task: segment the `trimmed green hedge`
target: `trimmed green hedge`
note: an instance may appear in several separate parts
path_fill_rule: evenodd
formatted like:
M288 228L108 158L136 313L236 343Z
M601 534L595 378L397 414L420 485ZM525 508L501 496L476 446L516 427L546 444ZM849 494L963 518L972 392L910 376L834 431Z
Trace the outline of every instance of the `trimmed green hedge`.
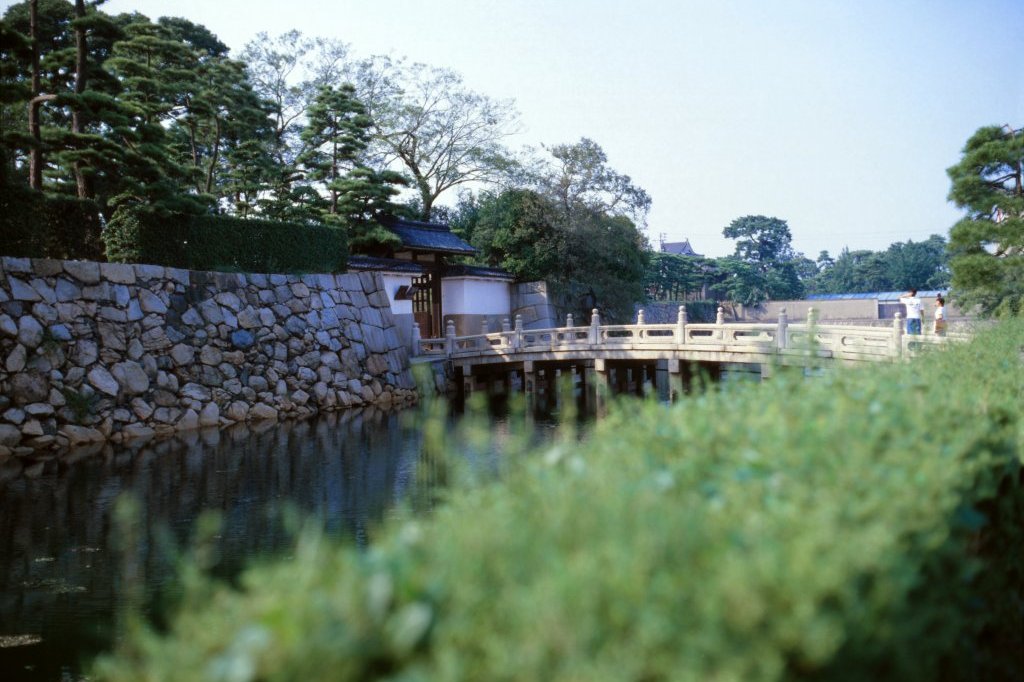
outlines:
M102 234L108 260L118 262L147 263L198 270L260 272L337 272L346 269L347 248L344 231L333 227L221 216L172 214L134 207L118 209Z
M20 257L103 260L103 251L100 235L102 227L97 203L72 197L48 195L18 186L8 185L0 188L0 255Z
M291 558L249 569L236 589L207 581L191 582L185 602L166 634L133 627L117 656L97 663L97 679L226 680L985 680L1019 679L1024 542L1024 324L1018 321L985 333L983 338L902 364L836 372L812 379L779 370L769 383L731 386L668 407L652 403L622 404L583 441L564 440L531 457L509 460L500 482L455 489L429 519L395 519L366 552L306 535ZM436 421L426 426L433 437L446 430Z

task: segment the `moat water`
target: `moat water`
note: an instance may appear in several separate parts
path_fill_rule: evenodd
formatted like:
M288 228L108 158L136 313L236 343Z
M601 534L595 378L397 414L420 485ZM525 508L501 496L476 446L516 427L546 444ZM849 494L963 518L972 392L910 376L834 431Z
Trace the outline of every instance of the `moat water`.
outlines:
M10 461L0 468L0 680L81 680L91 657L113 645L119 614L132 594L140 595L146 615L156 619L180 592L174 558L190 546L200 513L214 509L221 517L215 573L229 578L254 559L288 551L294 535L293 517L321 523L328 534L364 545L374 528L430 481L424 476L423 437L412 411L387 413L371 409L325 415L309 421L269 425L255 430L240 427L196 432L174 439L132 448L99 445L25 468ZM506 415L490 422L497 432L523 429L544 434L547 422L530 419L520 424ZM127 530L115 520L118 500L127 495L137 501Z
M423 412L418 409L386 413L372 408L333 413L304 421L204 430L133 447L98 444L25 467L14 459L0 465L0 680L83 680L91 659L115 645L119 615L132 600L146 616L158 622L181 593L177 563L194 543L197 521L204 512L215 511L221 520L215 542L214 574L229 580L253 560L288 553L295 536L296 519L318 523L328 534L364 546L372 539L373 529L408 503L430 499L430 458L424 455ZM502 441L537 444L552 440L560 419L570 412L585 425L591 418L587 397L577 394L572 410L560 412L553 396L543 398L529 411L510 410L499 398L482 421L492 434L492 444L482 452L463 447L461 456L480 471L500 467ZM117 518L125 497L134 501L128 520ZM452 433L463 418L449 413L446 432Z

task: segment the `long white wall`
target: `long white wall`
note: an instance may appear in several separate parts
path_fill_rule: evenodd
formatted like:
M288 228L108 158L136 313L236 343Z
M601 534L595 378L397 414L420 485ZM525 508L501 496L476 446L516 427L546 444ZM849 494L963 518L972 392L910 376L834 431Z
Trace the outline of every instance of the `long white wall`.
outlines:
M450 315L500 315L509 316L511 311L509 282L491 279L467 278L445 278L442 282L442 296L444 313L446 317Z

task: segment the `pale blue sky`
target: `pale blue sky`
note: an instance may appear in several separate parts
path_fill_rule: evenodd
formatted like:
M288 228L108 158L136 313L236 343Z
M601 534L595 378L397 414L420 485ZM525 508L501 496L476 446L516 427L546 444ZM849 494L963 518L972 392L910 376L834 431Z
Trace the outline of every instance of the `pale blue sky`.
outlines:
M497 98L515 98L524 126L516 144L562 143L588 136L603 146L613 167L632 176L653 198L648 234L654 243L662 232L672 241L689 238L697 251L717 257L733 250L720 232L733 218L761 213L788 220L796 248L813 258L824 248L835 254L843 247L881 249L894 242L946 233L960 215L946 200L949 184L944 169L956 162L964 141L978 126L990 124L1024 125L1024 0L669 1L531 0L391 0L379 2L344 0L111 0L103 6L108 13L137 10L151 17L182 16L208 27L236 51L261 30L276 34L292 28L349 42L356 57L384 53L457 69L474 89Z

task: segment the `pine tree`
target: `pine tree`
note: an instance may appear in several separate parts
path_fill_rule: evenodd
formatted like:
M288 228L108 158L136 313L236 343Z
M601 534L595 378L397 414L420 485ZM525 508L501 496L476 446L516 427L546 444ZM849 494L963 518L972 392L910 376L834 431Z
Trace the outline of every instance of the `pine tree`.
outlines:
M949 199L968 214L951 229L949 245L953 295L963 307L977 306L983 314L1000 316L1024 313L1024 177L1024 129L992 126L981 128L967 141L961 161L947 170L952 183Z

